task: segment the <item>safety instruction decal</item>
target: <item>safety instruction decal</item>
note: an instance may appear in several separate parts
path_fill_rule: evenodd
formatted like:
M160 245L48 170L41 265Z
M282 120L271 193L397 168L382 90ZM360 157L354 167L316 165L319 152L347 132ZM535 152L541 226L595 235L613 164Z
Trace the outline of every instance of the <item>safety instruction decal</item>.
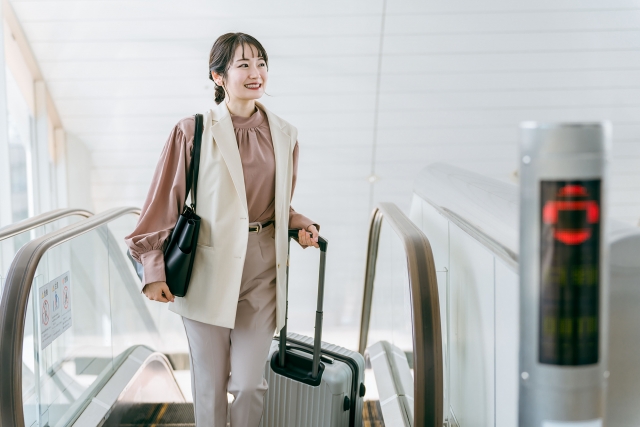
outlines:
M66 272L39 288L39 298L40 340L41 350L44 349L63 333L72 326L71 298L71 291L70 272Z

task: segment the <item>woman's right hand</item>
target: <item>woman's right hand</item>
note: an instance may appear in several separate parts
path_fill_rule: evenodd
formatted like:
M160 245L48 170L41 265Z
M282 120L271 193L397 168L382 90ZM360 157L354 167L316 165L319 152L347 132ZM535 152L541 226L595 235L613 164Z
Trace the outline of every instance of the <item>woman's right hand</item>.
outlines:
M174 302L174 297L171 293L167 284L164 282L158 281L160 282L155 282L145 285L143 289L143 293L151 300L165 303L170 302Z

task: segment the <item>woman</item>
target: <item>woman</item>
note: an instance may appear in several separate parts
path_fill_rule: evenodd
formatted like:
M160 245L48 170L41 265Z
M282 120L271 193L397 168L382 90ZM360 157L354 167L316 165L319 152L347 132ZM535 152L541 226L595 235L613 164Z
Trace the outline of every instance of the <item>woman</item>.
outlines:
M184 118L174 127L164 148L136 229L125 238L133 256L144 266L143 292L149 299L170 304L170 309L182 316L190 348L192 387L197 425L225 426L227 417L227 391L235 396L230 411L231 425L239 427L258 426L262 415L263 397L267 387L263 372L274 331L284 327L288 228L299 228L298 241L302 247L317 246L319 226L289 207L296 180L298 152L297 129L255 101L264 94L268 79L268 59L266 51L256 39L243 33L231 33L220 36L210 51L209 77L216 84L215 99L218 106L205 113L197 191L197 213L202 219L193 270L187 294L182 298L174 298L165 282L163 247L184 205L195 124L194 117Z

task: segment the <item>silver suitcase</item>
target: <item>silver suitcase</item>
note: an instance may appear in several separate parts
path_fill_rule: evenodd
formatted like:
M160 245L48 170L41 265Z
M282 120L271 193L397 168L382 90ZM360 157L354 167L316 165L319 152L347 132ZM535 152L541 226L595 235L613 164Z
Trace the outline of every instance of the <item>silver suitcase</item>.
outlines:
M361 354L334 345L321 342L325 265L327 241L320 237L319 244L321 252L317 308L314 338L286 332L288 327L286 323L279 336L272 342L270 354L265 366L265 377L268 383L268 389L266 393L261 427L362 427L362 417L363 397L365 393L364 380L365 361ZM289 237L297 236L297 230L290 230Z

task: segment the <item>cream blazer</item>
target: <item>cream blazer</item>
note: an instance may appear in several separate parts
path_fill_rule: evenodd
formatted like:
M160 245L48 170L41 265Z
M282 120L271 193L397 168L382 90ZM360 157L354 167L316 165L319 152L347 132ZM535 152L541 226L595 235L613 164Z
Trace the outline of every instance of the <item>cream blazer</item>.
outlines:
M170 310L190 319L227 328L234 328L236 313L248 239L248 211L242 165L231 117L225 102L203 114L203 132L197 191L197 214L202 218L191 279L186 296L169 305ZM284 326L286 305L286 278L288 226L293 172L293 152L297 139L297 129L271 112L261 104L256 103L265 112L269 123L275 157L275 242L277 274L276 279L276 315L278 332Z

